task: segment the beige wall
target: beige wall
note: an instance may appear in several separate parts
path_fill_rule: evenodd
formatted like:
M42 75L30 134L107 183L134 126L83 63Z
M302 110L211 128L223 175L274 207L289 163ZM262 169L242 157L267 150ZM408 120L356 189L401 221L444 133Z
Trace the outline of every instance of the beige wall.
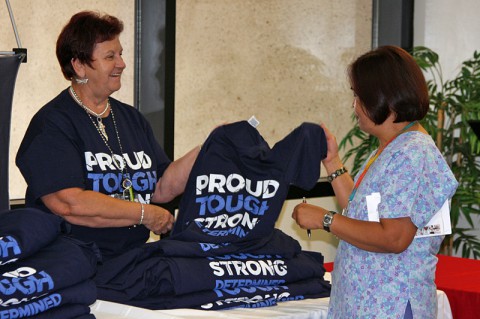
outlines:
M175 105L175 157L180 156L196 144L201 143L212 129L219 124L247 119L254 114L260 122L259 130L271 146L304 121L325 122L336 135L343 136L352 125L350 120L352 96L345 75L346 66L356 55L369 49L371 45L371 0L342 0L336 1L322 0L177 0L177 25Z

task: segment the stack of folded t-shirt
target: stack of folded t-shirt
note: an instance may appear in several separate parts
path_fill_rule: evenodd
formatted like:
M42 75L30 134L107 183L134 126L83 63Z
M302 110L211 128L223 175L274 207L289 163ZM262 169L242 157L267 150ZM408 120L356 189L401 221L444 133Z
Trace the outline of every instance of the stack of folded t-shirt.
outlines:
M325 272L322 253L303 251L297 241L274 227L288 193L289 186L294 185L307 190L312 188L320 177L320 162L327 154L324 130L316 124L304 123L283 139L270 148L256 129L245 121L221 126L214 130L203 145L190 174L174 228L170 237L130 251L118 257L107 261L99 268L95 279L98 289L98 298L153 309L194 308L211 310L238 307L255 307L272 306L281 301L330 296L330 284L322 278Z
M79 319L96 318L90 312L90 305L94 303L97 297L96 286L92 279L96 269L98 254L94 246L88 245L62 235L62 229L64 225L61 218L35 209L23 208L0 212L0 319L30 318L67 319L72 318Z

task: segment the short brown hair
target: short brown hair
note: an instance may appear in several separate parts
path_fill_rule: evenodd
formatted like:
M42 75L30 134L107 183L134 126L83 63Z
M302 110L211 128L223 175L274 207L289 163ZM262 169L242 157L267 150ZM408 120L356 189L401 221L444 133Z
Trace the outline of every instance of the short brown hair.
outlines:
M90 11L82 11L72 16L70 20L63 28L57 40L56 47L56 55L61 67L62 73L67 80L71 80L75 76L75 72L71 64L72 59L76 59L91 66L92 59L92 55L95 44L114 39L118 35L123 31L123 22L113 16Z
M412 56L404 50L395 46L383 46L364 54L355 60L348 68L348 75L352 89L361 101L367 115L376 124L382 124L392 112L396 115L394 122L400 122L420 120L425 117L429 109L429 98L427 85L423 73Z

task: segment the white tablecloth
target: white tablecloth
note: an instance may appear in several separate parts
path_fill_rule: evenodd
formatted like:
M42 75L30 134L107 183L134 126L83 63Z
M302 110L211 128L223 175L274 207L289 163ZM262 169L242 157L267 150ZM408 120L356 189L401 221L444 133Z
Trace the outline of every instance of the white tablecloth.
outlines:
M329 298L320 298L295 301L280 302L276 306L252 309L253 308L239 308L227 310L207 311L188 309L158 310L155 311L99 300L95 304L91 306L92 312L98 319L118 319L122 318L137 319L200 318L204 318L255 319L275 318L292 319L325 319L327 315L329 302ZM437 319L452 319L452 315L450 305L446 294L442 291L437 290L438 308L438 314ZM325 279L330 281L330 273L326 273Z

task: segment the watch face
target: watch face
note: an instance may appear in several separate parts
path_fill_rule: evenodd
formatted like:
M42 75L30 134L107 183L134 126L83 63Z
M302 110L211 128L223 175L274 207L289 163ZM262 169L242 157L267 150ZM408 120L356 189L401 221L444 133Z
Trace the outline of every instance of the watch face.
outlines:
M330 226L330 225L332 222L332 214L330 213L326 213L324 217L323 218L323 226Z
M329 225L331 224L333 218L331 217L333 217L331 213L327 213L324 218L324 224Z
M324 228L325 229L329 231L329 228L333 220L333 218L334 214L331 212L327 212L324 216L323 222Z

